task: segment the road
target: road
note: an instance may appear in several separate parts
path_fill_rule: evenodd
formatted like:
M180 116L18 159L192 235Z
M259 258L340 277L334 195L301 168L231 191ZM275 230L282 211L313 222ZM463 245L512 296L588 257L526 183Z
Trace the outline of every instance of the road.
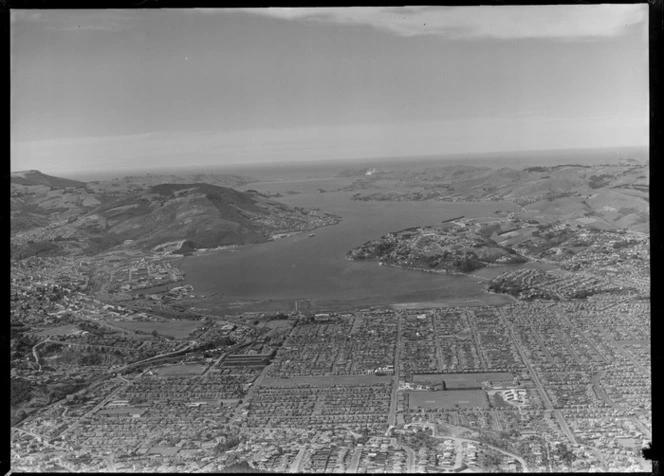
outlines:
M349 467L349 473L357 473L358 468L362 451L363 448L359 448L357 446L354 450Z
M260 386L262 382L266 377L270 366L266 365L256 379L254 381L252 385L247 392L243 398L244 402L248 401L254 392L255 392L256 388ZM244 405L238 405L235 409L231 421L235 420L239 417Z
M597 396L602 400L608 405L615 409L620 407L609 398L601 384L600 379L604 376L605 372L601 371L593 374L592 381L592 386Z
M604 363L609 363L609 359L600 352L597 347L589 337L571 320L567 314L560 312L556 312L556 316L562 321L564 321L571 327L575 329L577 333L581 336L599 357Z
M527 367L532 379L535 384L544 404L546 410L551 410L561 429L572 444L578 444L576 439L569 427L561 412L555 409L537 373L532 364L526 355L518 340L510 323L504 314L504 312L500 307L497 311L504 326L508 331L512 340L516 347L524 363Z
M39 357L36 351L37 347L42 344L48 341L49 340L48 338L40 342L33 346L32 351L32 353L39 368L38 370L41 371L42 367L39 361Z
M527 464L523 458L515 454L500 448L484 443L474 440L465 439L456 437L444 437L447 438L452 439L456 441L463 442L467 442L487 447L504 454L515 459L522 465L523 471L521 471L525 473L529 472Z
M112 457L108 456L103 456L102 459L106 462L108 470L112 472L115 472L116 470Z
M455 445L455 452L456 456L455 460L455 464L453 468L453 471L461 468L463 464L463 451L461 441L457 440L454 441Z
M478 357L480 361L481 368L489 369L489 367L484 354L483 347L481 344L479 332L477 328L475 316L471 309L465 309L466 321L467 322L471 331L472 338Z
M434 344L435 344L434 352L436 363L436 368L438 373L443 373L443 357L441 353L442 347L440 344L436 315L435 314L431 316L432 321L433 333Z
M407 455L406 464L406 473L413 473L415 468L416 458L416 454L414 450L408 446L399 444L395 445L401 449L405 451Z
M549 363L554 363L555 360L550 353L541 335L534 326L531 330L531 334L539 344L540 348L543 352Z
M397 319L397 336L395 350L394 368L393 383L388 420L388 426L396 426L397 401L400 372L400 348L402 337L402 323L403 319L401 313L399 313Z
M300 472L299 468L307 450L305 445L299 451L295 459L291 465L289 469L289 473L296 473Z
M435 435L436 431L434 429L434 436L439 438L450 439L460 446L461 442L466 442L485 447L490 448L496 451L506 455L515 459L522 465L523 471L521 472L529 472L527 464L523 458L518 455L503 449L484 443L474 440L456 437L446 436L442 437Z
M42 442L48 446L55 448L57 448L56 447L48 442L45 436L40 435L33 432L28 431L21 428L14 427L13 429L22 433L24 433L37 439Z

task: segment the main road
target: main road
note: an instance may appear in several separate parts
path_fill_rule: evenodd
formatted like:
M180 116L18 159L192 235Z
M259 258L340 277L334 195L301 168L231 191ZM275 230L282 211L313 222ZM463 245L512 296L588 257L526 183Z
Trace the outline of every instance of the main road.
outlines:
M402 337L402 317L401 313L398 313L397 322L397 335L395 349L394 367L393 386L391 396L390 407L388 417L388 425L393 427L396 423L397 401L400 372L400 348Z
M561 429L565 434L570 442L576 445L578 443L562 414L559 410L555 409L537 373L518 340L511 325L505 316L503 310L498 307L498 312L504 327L507 329L524 363L527 367L532 379L535 384L537 389L540 394L546 410L548 410L552 412Z

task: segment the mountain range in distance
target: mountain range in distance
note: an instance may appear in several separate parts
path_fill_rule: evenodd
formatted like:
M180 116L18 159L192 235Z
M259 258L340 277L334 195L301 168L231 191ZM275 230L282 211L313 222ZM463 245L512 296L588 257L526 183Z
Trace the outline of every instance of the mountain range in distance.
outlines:
M647 231L649 226L649 164L633 159L622 159L614 163L598 164L566 164L551 166L531 166L519 170L505 167L499 168L471 165L443 165L409 169L374 170L370 175L359 170L355 172L356 180L341 190L353 192L353 200L366 201L421 201L430 200L453 201L509 201L521 207L523 213L544 216L556 216L560 219L579 219L584 222L610 228L626 228L636 231Z

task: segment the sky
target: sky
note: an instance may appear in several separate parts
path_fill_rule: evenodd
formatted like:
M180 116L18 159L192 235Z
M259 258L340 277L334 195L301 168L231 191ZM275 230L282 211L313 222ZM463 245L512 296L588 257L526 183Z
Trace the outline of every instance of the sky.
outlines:
M34 169L59 175L104 171L193 166L244 164L527 150L647 146L649 139L648 4L609 5L432 7L207 9L147 10L11 10L11 171Z

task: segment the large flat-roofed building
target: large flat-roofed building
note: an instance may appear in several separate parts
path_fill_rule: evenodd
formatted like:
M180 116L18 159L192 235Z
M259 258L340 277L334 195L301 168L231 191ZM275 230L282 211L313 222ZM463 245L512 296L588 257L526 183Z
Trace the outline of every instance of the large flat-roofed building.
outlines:
M226 357L222 362L222 366L226 367L243 366L264 366L269 364L271 359L274 355L274 350L273 352L262 354L232 354Z

